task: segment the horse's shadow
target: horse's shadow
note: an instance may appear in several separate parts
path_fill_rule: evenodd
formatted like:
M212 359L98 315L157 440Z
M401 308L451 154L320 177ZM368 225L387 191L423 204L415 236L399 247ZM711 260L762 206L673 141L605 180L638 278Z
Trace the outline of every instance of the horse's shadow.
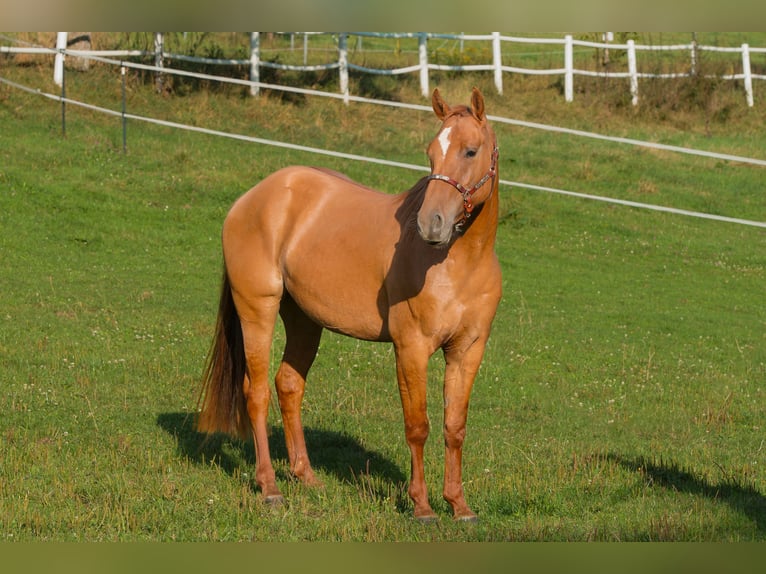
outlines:
M303 428L313 468L332 474L341 482L358 486L363 481L364 490L382 501L389 498L393 492L404 492L406 488L406 477L395 463L379 453L366 448L356 439L348 434L321 429ZM208 435L197 432L194 426L194 416L186 412L161 413L157 419L158 426L176 439L179 454L198 464L216 464L229 475L233 476L245 465L251 469L255 463L255 455L252 441L242 441L220 434ZM287 459L283 427L273 424L270 428L269 443L272 459ZM289 480L291 476L277 469L277 479ZM407 505L403 496L397 496L397 506Z
M642 474L646 480L653 484L679 492L683 492L708 498L727 504L734 510L746 516L755 523L757 529L761 532L766 532L766 497L752 485L742 484L734 478L726 477L720 482L714 483L698 476L691 472L679 467L676 463L644 457L628 458L615 454L607 454L607 459L618 464L624 468Z

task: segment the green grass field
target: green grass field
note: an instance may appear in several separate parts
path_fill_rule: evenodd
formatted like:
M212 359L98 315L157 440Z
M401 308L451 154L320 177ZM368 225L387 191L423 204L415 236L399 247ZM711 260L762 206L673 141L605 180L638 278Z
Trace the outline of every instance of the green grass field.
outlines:
M253 445L218 436L206 441L192 429L198 386L215 321L221 266L219 231L233 200L269 172L292 163L327 165L388 193L407 189L421 174L129 122L127 153L123 153L119 120L68 106L66 139L61 136L59 105L0 84L0 427L0 540L123 540L398 541L639 540L734 541L766 539L766 305L766 230L629 208L504 187L497 249L504 273L504 294L473 396L464 459L465 496L481 518L476 525L455 524L442 500L441 356L433 357L429 409L433 431L426 450L426 476L439 523L415 523L406 493L409 465L391 348L325 334L303 406L309 451L325 489L309 490L289 478L277 404L271 414L273 456L287 505L276 510L263 504L253 482ZM766 220L764 169L498 126L501 178L761 221ZM439 125L430 114L312 99L250 98L233 89L213 93L193 85L159 97L148 78L130 77L129 112L307 145L427 165L423 150ZM703 101L690 97L676 112L658 105L629 110L601 88L580 94L567 106L555 85L509 80L504 98L493 93L489 77L433 79L450 102L467 101L472 81L484 89L491 114L758 157L766 147L764 102L749 110L740 91L727 84ZM119 109L118 75L98 68L68 75L68 95ZM52 92L50 67L2 65L1 75ZM397 88L402 99L419 102L414 79ZM282 337L278 329L273 362L279 359Z

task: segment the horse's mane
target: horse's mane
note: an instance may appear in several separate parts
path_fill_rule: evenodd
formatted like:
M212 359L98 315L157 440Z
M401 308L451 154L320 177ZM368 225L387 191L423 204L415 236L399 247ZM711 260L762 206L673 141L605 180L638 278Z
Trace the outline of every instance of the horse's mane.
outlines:
M426 190L429 180L429 176L424 176L417 181L410 189L400 194L403 199L401 204L397 210L396 217L402 226L403 231L411 230L413 233L417 229L416 225L418 211L424 200Z
M424 198L426 189L429 181L429 176L423 176L408 190L404 193L403 208L408 210L413 209L417 211L422 203Z

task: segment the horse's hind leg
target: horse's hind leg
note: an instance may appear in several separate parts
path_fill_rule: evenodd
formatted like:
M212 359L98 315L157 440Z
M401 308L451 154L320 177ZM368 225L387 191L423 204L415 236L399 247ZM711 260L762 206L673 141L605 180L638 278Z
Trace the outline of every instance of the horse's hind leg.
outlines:
M282 361L277 373L275 381L283 422L285 437L291 472L305 483L312 486L321 484L314 474L309 461L301 418L301 405L305 389L306 377L317 352L323 328L311 320L297 305L289 295L285 293L280 309L286 332L286 345Z
M247 366L247 372L243 386L243 391L246 397L248 415L252 425L256 457L256 483L260 488L265 501L272 504L278 504L284 500L277 486L270 455L268 440L267 417L271 392L268 377L273 330L279 306L279 297L263 297L237 300L235 295L235 302L240 316Z

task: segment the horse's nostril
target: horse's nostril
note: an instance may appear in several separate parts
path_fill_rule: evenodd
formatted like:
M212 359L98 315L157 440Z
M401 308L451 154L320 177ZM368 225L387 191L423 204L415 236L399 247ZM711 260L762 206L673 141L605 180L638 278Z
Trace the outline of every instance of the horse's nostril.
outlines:
M450 226L446 224L445 216L440 212L434 212L429 215L423 215L423 219L418 218L417 228L420 235L428 244L444 244L449 240L450 232Z

